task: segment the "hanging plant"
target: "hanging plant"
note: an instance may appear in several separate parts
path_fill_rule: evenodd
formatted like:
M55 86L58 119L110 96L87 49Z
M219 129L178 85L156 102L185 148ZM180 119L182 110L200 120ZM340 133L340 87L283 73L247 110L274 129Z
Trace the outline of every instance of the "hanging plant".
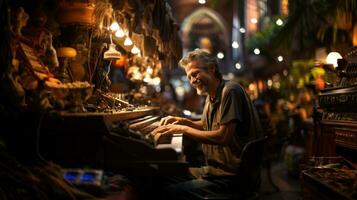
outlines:
M95 21L96 26L97 28L95 32L94 31L95 36L102 36L107 31L108 31L110 26L113 21L113 11L112 4L107 0L97 0L95 6L94 12L93 14Z

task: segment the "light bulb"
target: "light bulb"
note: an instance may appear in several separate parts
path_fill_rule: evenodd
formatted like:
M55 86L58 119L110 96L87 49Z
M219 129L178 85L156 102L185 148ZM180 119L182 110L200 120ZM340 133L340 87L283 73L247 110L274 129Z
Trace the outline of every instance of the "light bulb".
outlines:
M232 47L236 49L237 48L239 48L239 45L237 41L233 41L232 43Z
M115 32L115 36L119 38L121 38L125 36L125 35L124 31L120 28Z
M128 37L126 37L124 42L124 46L129 46L133 44L132 40Z
M282 62L283 60L283 56L278 56L277 58L279 62Z
M326 58L326 62L327 64L331 64L335 67L337 67L337 65L338 67L337 60L342 58L342 56L337 52L330 52Z
M120 26L119 25L115 20L110 26L110 30L115 31L119 30Z
M132 49L131 48L131 53L136 54L138 54L140 51L141 50L134 45Z
M218 52L217 54L217 58L222 59L224 58L224 54L222 52Z
M252 18L250 21L251 23L256 24L258 23L258 20L256 18Z
M280 18L276 20L276 24L279 26L282 26L283 24L283 22Z

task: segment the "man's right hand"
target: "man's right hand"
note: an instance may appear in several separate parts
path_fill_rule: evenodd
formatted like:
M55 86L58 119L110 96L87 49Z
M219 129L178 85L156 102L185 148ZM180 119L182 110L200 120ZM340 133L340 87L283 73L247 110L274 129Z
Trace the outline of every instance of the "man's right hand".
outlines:
M183 123L185 119L186 118L172 116L168 116L163 118L160 120L160 126L170 124L183 124Z

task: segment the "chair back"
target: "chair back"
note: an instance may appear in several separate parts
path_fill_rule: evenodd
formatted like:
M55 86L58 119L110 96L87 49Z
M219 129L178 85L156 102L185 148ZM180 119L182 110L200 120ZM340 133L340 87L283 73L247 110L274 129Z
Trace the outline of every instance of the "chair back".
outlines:
M264 147L265 141L269 138L266 136L253 140L247 143L244 147L241 154L241 161L238 173L236 177L237 178L236 183L238 183L238 187L234 186L237 190L231 191L234 193L222 193L219 191L213 192L212 188L208 190L203 189L200 191L189 191L189 194L193 196L195 200L196 199L204 200L202 199L217 200L238 200L249 200L258 199L259 197L257 190L260 186L261 178L260 174L263 156Z
M247 193L251 193L255 191L259 188L261 181L261 169L263 157L264 145L268 137L267 136L263 136L263 137L253 140L247 143L244 147L242 151L241 157L241 161L238 175L240 188L242 188L242 192Z

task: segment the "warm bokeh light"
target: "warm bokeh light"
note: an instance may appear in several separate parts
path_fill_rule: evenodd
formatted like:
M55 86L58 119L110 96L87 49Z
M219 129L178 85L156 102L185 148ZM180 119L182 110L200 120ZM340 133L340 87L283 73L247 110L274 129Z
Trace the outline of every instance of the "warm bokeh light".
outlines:
M250 21L251 23L256 24L258 23L258 20L255 18L251 18Z
M124 31L120 28L115 32L115 36L119 38L121 38L125 36L125 35Z
M239 45L237 41L233 41L232 43L232 47L236 49L237 48L239 48Z
M134 45L132 49L131 48L131 53L136 54L138 54L140 51L141 50Z
M342 56L337 52L330 52L326 58L326 62L327 64L331 64L335 67L337 67L337 65L338 67L337 60L342 58Z
M279 26L282 26L283 24L283 22L280 18L276 20L276 24Z
M257 48L256 48L253 50L254 54L259 55L260 54L260 50Z
M223 59L224 58L224 54L222 52L218 52L217 55L218 60L219 59Z
M206 0L198 0L198 3L201 4L206 4Z
M132 40L128 37L126 37L124 42L124 46L129 46L133 44Z
M283 56L278 56L277 59L280 63L281 62L283 61Z
M283 70L283 75L286 76L288 75L288 70L284 69L286 70Z
M241 28L238 30L242 33L245 33L246 32L245 28L241 27L243 28Z
M273 84L272 80L270 79L266 81L268 82L267 83L268 87L271 87Z
M110 26L110 30L115 31L119 30L120 26L119 25L115 20Z
M236 69L240 70L241 68L241 64L240 63L236 63L235 66Z

